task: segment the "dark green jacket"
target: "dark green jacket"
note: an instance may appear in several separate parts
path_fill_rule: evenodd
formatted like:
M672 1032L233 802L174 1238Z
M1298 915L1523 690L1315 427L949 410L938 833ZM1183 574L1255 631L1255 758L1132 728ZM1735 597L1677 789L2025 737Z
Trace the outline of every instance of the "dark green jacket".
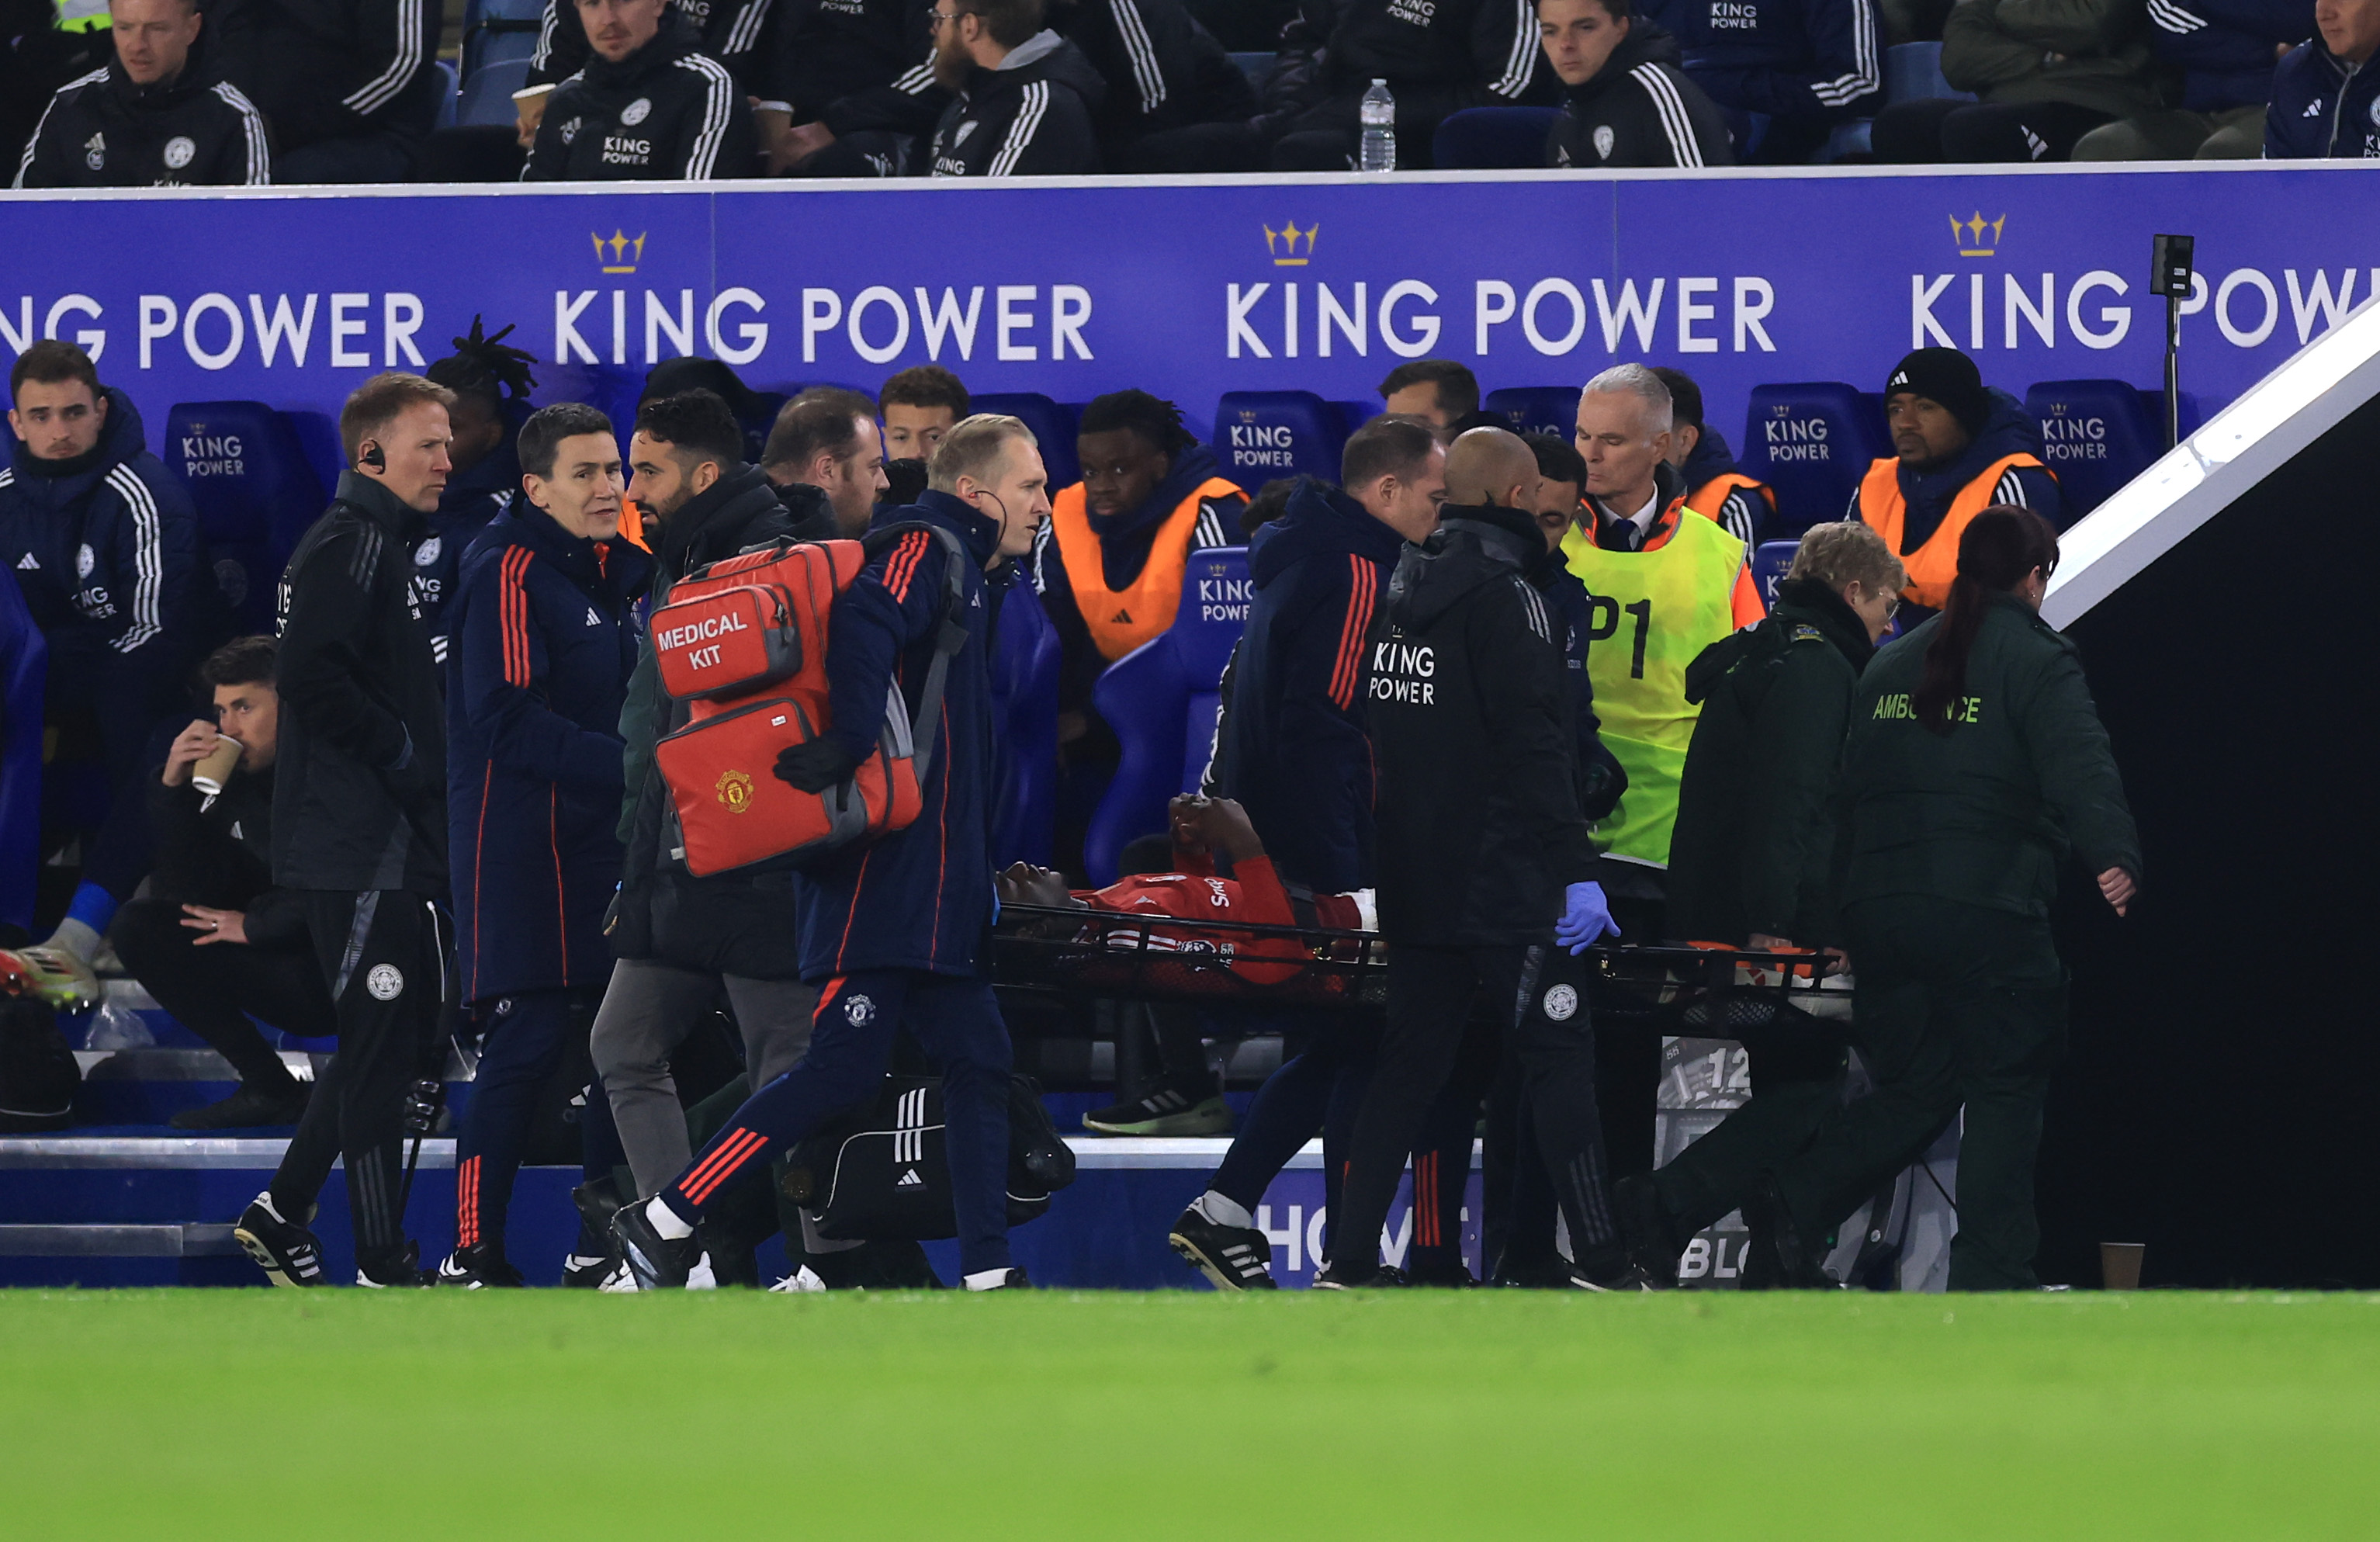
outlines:
M1861 681L1845 755L1842 796L1850 820L1844 901L1917 893L2045 917L2058 883L2058 867L2071 847L2093 874L2121 867L2138 878L2143 870L2137 835L2111 750L2073 646L2020 600L2003 596L1993 600L1975 640L1953 730L1939 735L1915 722L1911 702L1923 679L1925 651L1942 624L1937 616L1880 651Z
M1841 941L1830 889L1835 841L1833 802L1844 736L1861 672L1875 653L1864 625L1839 595L1814 579L1785 582L1768 619L1711 645L1686 672L1686 698L1703 703L1682 772L1668 880L1668 930L1679 940L1742 943L1754 931L1787 939L1803 947Z

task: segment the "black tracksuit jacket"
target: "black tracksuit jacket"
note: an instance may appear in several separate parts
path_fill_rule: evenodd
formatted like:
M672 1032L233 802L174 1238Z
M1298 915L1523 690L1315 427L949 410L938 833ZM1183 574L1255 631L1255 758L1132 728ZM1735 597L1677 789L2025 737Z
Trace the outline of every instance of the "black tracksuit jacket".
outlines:
M1246 76L1178 0L1075 0L1050 7L1050 26L1082 51L1105 81L1107 94L1093 115L1101 144L1111 149L1146 135L1196 124L1249 119L1257 110L1256 93Z
M1378 892L1381 934L1393 941L1447 948L1549 942L1568 885L1597 878L1598 859L1579 802L1574 691L1545 600L1524 575L1545 543L1531 516L1507 508L1446 506L1439 530L1424 546L1404 548L1371 641L1366 726L1378 768L1376 810Z
M177 787L164 784L161 766L148 779L149 810L157 859L150 876L151 894L157 900L244 912L244 931L251 945L295 948L307 942L304 899L295 892L273 887L271 875L272 807L276 783L272 766L255 773L236 768L220 795L206 795L187 780Z
M1702 705L1682 775L1667 889L1670 932L1680 938L1740 944L1756 931L1813 948L1843 941L1830 879L1836 839L1834 799L1851 706L1862 673L1874 652L1864 625L1840 596L1819 581L1786 580L1767 619L1706 648L1686 671L1686 697Z
M523 182L735 178L750 174L756 140L748 104L729 70L707 53L690 25L667 19L656 37L616 65L598 55L555 89L544 112L533 149L521 175Z
M321 142L393 130L425 138L434 125L443 78L434 66L442 10L425 0L228 0L205 11L217 65L266 117L281 152Z
M444 714L442 679L408 552L428 523L378 483L352 470L342 473L333 504L300 540L285 570L279 591L280 648L275 678L281 702L273 807L273 880L284 888L341 892L399 891L438 899L446 892Z
M1547 165L1557 167L1694 167L1735 164L1730 135L1720 109L1679 68L1681 55L1675 37L1640 15L1601 70L1581 85L1565 88L1565 105L1548 140Z
M1102 168L1092 116L1106 96L1106 86L1098 72L1076 46L1046 29L1014 50L998 70L974 69L965 88L944 111L929 140L920 142L913 173L939 176L990 176L1096 174Z
M264 185L271 181L271 154L261 114L237 87L213 76L200 51L196 49L176 79L144 87L130 80L116 63L71 82L54 94L18 165L14 185L19 188L103 188Z

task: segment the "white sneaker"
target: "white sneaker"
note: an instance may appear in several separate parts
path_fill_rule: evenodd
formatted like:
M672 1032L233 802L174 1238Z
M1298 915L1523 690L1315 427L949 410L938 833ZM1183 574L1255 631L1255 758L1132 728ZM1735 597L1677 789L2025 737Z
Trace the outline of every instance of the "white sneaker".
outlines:
M814 1270L805 1264L793 1274L768 1288L771 1293L823 1293L827 1289L825 1282Z
M613 1269L597 1287L599 1293L638 1293L638 1287L628 1265L624 1260L614 1265Z
M716 1277L706 1251L698 1259L689 1270L685 1289L691 1291L715 1291L718 1287Z

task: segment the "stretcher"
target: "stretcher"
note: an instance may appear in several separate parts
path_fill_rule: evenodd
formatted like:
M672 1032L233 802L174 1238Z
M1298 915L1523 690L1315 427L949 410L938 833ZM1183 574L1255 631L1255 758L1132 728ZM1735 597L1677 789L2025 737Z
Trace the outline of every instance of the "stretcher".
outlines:
M1193 920L1144 914L1005 905L993 941L994 981L1001 989L1074 999L1344 1011L1385 1006L1388 946L1376 933L1312 927ZM1852 995L1848 976L1825 977L1814 956L1707 946L1608 946L1552 959L1544 979L1570 982L1585 995L1597 1026L1755 1042L1771 1036L1846 1038Z

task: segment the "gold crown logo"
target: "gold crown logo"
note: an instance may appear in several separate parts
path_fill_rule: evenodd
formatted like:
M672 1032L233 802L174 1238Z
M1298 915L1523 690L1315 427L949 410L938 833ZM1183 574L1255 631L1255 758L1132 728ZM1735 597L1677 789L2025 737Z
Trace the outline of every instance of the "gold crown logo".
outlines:
M1268 251L1274 264L1280 266L1304 266L1310 261L1318 229L1318 222L1302 231L1292 222L1287 222L1279 232L1267 225L1261 225Z
M616 226L613 235L608 238L590 232L590 237L602 273L609 274L631 274L636 273L646 240L646 232L632 238L626 237Z
M1953 215L1948 216L1954 242L1959 248L1961 256L1973 258L1994 256L2007 219L2005 214L1988 222L1976 211L1966 221Z

